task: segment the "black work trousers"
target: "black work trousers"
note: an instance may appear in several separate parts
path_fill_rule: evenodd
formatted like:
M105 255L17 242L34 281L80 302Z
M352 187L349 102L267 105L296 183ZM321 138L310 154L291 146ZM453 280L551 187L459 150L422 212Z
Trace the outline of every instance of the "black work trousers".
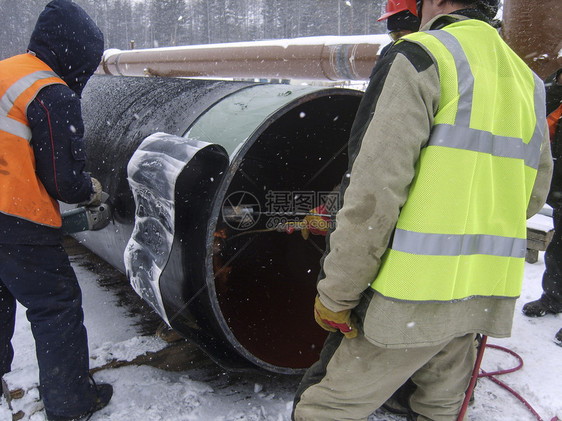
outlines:
M94 391L90 384L88 374L89 369L87 335L83 322L81 291L67 254L61 245L24 245L0 244L0 375L10 371L13 355L11 341L14 331L16 300L27 308L27 315L35 341L40 379L40 391L47 414L62 416L72 416L86 412L91 408L94 400Z
M540 300L554 312L562 312L562 227L561 225L562 209L554 209L553 214L554 235L546 250L544 257L545 261L545 270L542 281L543 294Z

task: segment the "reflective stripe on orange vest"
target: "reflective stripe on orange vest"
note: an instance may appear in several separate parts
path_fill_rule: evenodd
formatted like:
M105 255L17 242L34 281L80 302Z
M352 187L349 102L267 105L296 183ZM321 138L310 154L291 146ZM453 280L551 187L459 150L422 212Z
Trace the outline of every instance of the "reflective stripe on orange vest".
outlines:
M44 62L30 54L24 54L0 61L0 160L2 167L0 174L0 212L39 224L54 227L61 227L61 219L58 202L49 195L41 182L37 177L35 171L35 159L32 147L30 143L32 134L27 118L27 107L43 87L54 84L66 84Z
M7 117L12 109L19 96L23 94L28 89L36 82L47 78L58 77L54 72L41 70L25 76L9 87L0 100L0 126L3 130L16 135L16 136L25 138L29 141L31 138L31 130L27 125L19 121Z

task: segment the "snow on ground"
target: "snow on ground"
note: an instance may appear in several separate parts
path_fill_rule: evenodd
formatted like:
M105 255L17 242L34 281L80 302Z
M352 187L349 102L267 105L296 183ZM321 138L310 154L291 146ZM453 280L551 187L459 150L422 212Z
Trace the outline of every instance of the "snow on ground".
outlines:
M299 381L298 377L267 374L240 374L228 373L211 363L180 372L166 371L144 365L107 369L94 374L97 382L110 382L114 387L114 397L108 406L94 415L90 421L166 420L172 421L290 421L293 396ZM562 315L531 319L522 315L521 308L525 302L538 298L541 293L541 277L544 270L543 253L540 253L538 263L526 264L522 295L517 304L512 338L499 340L490 337L488 342L508 348L519 354L524 360L524 367L516 372L498 377L522 395L545 421L550 421L556 414L562 421L562 348L554 343L553 337L562 326ZM83 264L84 256L78 255L71 258L83 291L85 320L88 331L92 367L98 367L112 359L130 360L148 351L157 351L166 345L161 339L143 334L138 323L139 315L133 316L120 304L119 299L111 290L98 284L99 273L92 272L92 267ZM24 420L45 421L45 416L33 385L37 383L37 372L33 338L23 308L19 306L14 340L15 356L12 373L7 374L9 382L30 391L22 399L12 401L15 408L25 410ZM471 421L536 420L534 416L512 395L488 379L480 379L475 392L475 403L470 407L467 419ZM496 349L486 349L482 366L487 372L517 366L515 358ZM369 417L369 421L404 420L379 410ZM0 406L0 420L9 420L11 416L3 397ZM537 215L538 224L547 224L551 222L546 216Z

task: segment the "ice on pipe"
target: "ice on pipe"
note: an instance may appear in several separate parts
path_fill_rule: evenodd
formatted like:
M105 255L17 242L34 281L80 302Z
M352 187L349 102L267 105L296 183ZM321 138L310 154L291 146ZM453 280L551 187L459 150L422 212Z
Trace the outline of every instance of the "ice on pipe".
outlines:
M134 290L153 307L156 312L169 324L164 307L159 285L161 275L165 268L171 253L175 230L175 190L176 182L181 173L198 151L211 144L204 142L163 133L155 133L144 139L129 161L127 168L128 182L134 197L136 210L133 231L124 252L124 261L127 275Z

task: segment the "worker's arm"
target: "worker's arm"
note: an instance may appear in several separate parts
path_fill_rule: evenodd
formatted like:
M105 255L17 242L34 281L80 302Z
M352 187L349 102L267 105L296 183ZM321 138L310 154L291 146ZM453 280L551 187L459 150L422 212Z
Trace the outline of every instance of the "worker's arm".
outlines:
M553 161L552 159L548 128L545 127L545 135L541 147L541 153L537 175L532 191L527 211L527 218L529 218L536 214L544 205L550 189L553 169Z
M406 201L420 151L427 141L439 101L440 90L438 75L434 62L420 47L411 43L400 43L393 47L377 67L357 114L350 137L350 172L342 181L343 205L336 217L336 227L328 238L328 250L323 259L323 271L318 286L320 300L329 310L337 312L353 308L359 303L361 295L373 281L379 269L381 258L387 247L401 208Z
M36 173L51 197L67 203L76 203L88 201L93 192L92 183L88 174L84 172L86 155L83 138L84 127L81 115L80 99L66 85L58 84L44 87L28 107L27 114L32 133L32 144L36 162Z

